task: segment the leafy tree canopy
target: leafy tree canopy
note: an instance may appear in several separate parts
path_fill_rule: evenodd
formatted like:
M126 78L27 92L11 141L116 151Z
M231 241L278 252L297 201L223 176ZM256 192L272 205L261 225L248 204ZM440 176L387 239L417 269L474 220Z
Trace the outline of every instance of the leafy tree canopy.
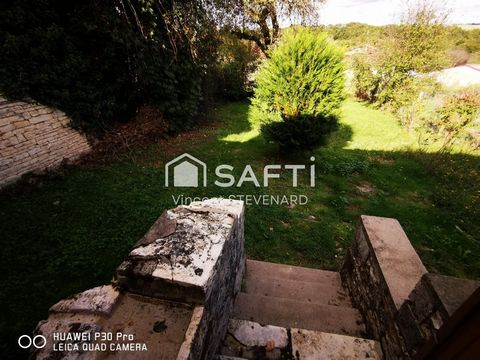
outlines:
M254 41L265 54L270 45L276 42L279 36L281 21L288 19L289 22L312 23L316 20L318 13L318 6L326 0L218 0L213 2L215 3L215 16L216 22L241 38Z

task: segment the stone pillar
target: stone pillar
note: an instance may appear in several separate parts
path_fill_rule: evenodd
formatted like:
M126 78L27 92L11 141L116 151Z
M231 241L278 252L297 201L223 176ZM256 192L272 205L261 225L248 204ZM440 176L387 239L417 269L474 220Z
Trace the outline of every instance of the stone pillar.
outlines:
M118 284L124 289L147 296L169 300L200 304L205 307L201 325L205 327L205 342L201 354L197 357L204 359L213 356L226 332L234 301L239 291L245 267L244 236L244 206L242 201L222 199L212 199L201 202L194 202L188 206L181 206L165 212L142 239L137 243L127 258L117 269Z
M49 318L38 325L35 334L45 337L47 346L33 351L33 357L39 359L98 359L115 358L134 359L155 358L185 360L208 359L212 358L225 334L235 298L239 291L245 267L244 236L244 206L242 201L211 199L165 211L147 233L134 247L126 259L117 269L117 279L113 284L91 289L59 302L51 308ZM58 334L85 334L85 338L70 340L58 338ZM134 341L114 338L118 332L125 334L134 334ZM95 338L95 333L113 333L114 339ZM136 346L139 350L130 350L129 346ZM105 346L107 350L99 349L98 346Z
M480 286L479 282L428 273L397 220L393 219L368 216L361 216L353 243L348 253L341 272L343 284L348 288L353 303L363 315L368 335L381 343L385 359L408 359L414 357L425 343L431 339L436 339L436 334L458 308Z
M394 359L408 357L408 353L396 321L398 311L423 275L427 272L399 223L396 219L367 216L361 216L356 231L355 239L348 253L341 273L343 283L348 289L354 306L359 309L363 316L368 334L375 339L380 341L386 359Z

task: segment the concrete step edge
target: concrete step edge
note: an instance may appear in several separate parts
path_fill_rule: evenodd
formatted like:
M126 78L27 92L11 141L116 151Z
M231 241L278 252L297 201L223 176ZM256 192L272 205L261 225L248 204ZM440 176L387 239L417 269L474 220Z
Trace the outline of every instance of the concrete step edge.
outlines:
M313 282L325 282L327 279L336 285L341 286L341 281L340 274L337 272L325 270L282 264L266 262L254 260L247 260L246 273L245 278L263 276L271 278L294 280Z
M365 326L358 310L350 307L337 306L320 304L309 303L290 299L240 293L238 297L231 317L237 319L253 321L262 324L268 324L288 328L300 328L310 330L360 337L365 337Z

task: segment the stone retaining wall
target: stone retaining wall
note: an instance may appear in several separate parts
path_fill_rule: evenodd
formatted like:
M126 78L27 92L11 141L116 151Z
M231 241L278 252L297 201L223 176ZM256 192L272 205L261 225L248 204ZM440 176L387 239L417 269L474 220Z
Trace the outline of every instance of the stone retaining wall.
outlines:
M0 97L0 187L9 184L28 172L43 170L57 166L64 160L72 160L77 158L82 154L89 151L90 147L85 137L69 126L70 120L65 113L33 102L8 101Z

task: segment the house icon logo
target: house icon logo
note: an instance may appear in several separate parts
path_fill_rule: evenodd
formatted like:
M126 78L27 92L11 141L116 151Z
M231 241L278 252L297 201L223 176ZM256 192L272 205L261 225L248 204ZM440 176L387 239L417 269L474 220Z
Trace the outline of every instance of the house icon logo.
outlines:
M173 168L173 187L199 187L199 177L203 182L203 186L207 187L207 167L205 163L187 153L185 153L169 161L165 166L165 186L169 187L169 180L171 172L169 168Z

